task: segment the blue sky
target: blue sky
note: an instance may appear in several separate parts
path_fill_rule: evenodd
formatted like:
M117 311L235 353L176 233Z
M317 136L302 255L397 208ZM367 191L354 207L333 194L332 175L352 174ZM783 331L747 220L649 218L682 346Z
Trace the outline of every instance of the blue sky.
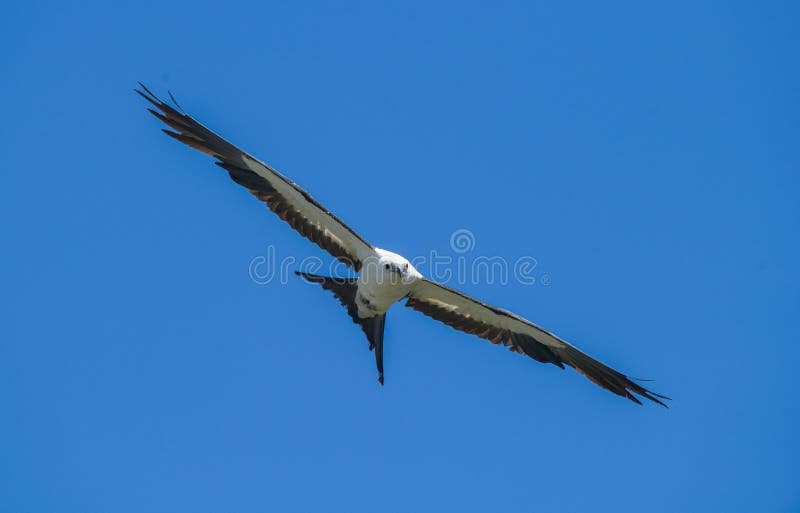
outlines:
M800 183L797 7L788 2L248 3L197 1L140 4L11 2L0 20L3 110L0 145L3 151L0 382L0 510L12 512L427 511L797 511L800 506L800 402L797 397ZM471 256L535 257L537 284L465 283L461 289L521 314L629 374L653 379L652 388L673 397L671 409L634 405L594 386L580 375L517 356L396 305L389 313L386 336L386 387L380 388L363 335L329 294L299 282L257 284L248 273L250 262L274 247L277 258L329 257L289 229L200 154L167 139L131 89L139 79L161 94L170 89L198 119L293 178L374 244L409 256L450 251L449 235L462 228L475 235Z

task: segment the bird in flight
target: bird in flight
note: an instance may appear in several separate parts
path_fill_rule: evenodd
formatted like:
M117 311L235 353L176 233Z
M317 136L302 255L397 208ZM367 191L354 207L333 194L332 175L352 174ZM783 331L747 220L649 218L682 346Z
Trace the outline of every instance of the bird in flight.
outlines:
M372 245L319 203L307 192L281 173L225 140L185 113L170 94L172 105L160 99L140 82L141 89L134 90L156 108L147 110L168 126L163 132L175 139L216 159L215 164L227 171L232 180L247 189L300 234L358 273L358 277L344 278L321 276L303 272L297 274L331 292L347 310L350 317L364 332L375 355L379 382L383 385L383 354L384 328L387 311L394 303L405 300L405 305L456 329L508 347L512 351L564 369L566 365L574 368L599 386L639 404L642 397L666 407L667 397L650 391L623 374L596 360L560 338L512 312L488 304L422 276L405 257Z

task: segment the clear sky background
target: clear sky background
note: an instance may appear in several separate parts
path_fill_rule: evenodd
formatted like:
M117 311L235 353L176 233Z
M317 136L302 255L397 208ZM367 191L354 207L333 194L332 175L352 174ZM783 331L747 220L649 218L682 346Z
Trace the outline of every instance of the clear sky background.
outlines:
M2 189L2 321L0 329L0 509L4 512L380 512L589 511L709 512L800 511L799 291L800 133L798 8L791 2L250 3L198 2L14 2L4 5L0 24ZM161 94L169 90L201 121L292 177L372 243L411 257L435 250L448 255L450 233L470 229L477 243L470 256L536 257L536 285L468 283L459 288L535 321L624 372L653 380L651 387L674 398L669 410L650 404L640 407L598 388L580 375L515 355L396 305L389 313L386 337L386 386L381 388L362 334L328 293L300 282L256 284L247 272L250 262L274 246L277 258L329 257L286 226L200 154L167 139L132 89L139 79Z

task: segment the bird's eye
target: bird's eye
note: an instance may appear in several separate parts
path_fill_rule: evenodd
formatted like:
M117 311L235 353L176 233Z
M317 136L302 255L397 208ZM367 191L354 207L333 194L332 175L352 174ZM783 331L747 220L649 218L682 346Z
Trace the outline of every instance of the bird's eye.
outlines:
M385 264L385 269L389 270L388 269L390 268L389 264Z

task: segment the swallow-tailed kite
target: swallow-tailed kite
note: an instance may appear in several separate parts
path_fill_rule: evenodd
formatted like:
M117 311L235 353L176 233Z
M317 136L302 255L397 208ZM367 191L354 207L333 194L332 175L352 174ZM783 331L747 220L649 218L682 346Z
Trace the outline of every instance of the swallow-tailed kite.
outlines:
M406 258L372 245L314 199L310 194L279 172L215 134L183 111L172 97L173 105L163 101L140 83L142 90L135 90L156 108L148 110L170 128L162 130L171 137L216 159L216 164L227 171L234 181L247 189L300 234L358 272L358 278L334 278L299 272L297 274L333 293L346 309L354 322L360 325L375 353L379 382L383 383L383 334L387 310L395 303L405 299L405 305L456 329L509 347L511 351L528 356L540 362L553 364L563 369L566 363L603 388L641 404L636 395L666 406L662 399L668 399L641 386L623 374L603 364L551 333L512 312L493 306L423 277Z

